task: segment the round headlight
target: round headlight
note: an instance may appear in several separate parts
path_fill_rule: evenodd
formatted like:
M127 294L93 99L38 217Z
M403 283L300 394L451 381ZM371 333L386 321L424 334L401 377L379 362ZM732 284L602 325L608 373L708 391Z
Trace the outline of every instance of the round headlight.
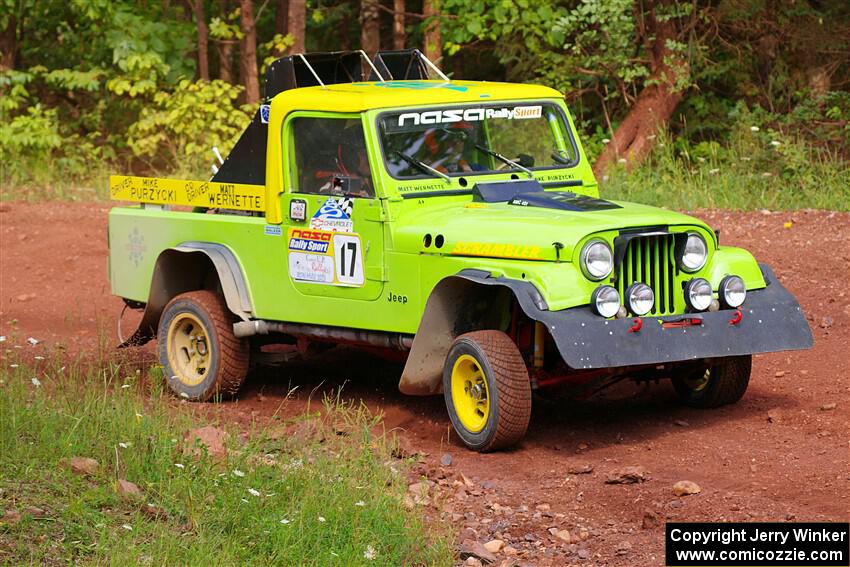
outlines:
M744 303L746 296L746 288L742 278L734 275L724 277L720 283L718 293L721 304L724 308L736 308L740 306Z
M696 311L703 311L709 308L713 299L713 295L710 283L706 280L701 278L696 278L689 280L685 288L685 300L689 307Z
M603 317L607 318L614 317L620 308L620 297L618 292L614 287L603 285L596 288L592 294L591 301L593 307L596 313Z
M601 280L610 275L613 269L613 255L611 249L605 242L598 240L593 240L584 245L580 255L580 264L582 271L587 278L594 280Z
M705 240L699 235L695 233L689 233L682 249L680 260L680 267L687 272L694 272L702 268L705 264L707 260L707 246Z
M625 293L625 300L630 311L637 316L642 316L647 314L652 308L654 304L654 293L652 289L644 283L636 282L629 286Z

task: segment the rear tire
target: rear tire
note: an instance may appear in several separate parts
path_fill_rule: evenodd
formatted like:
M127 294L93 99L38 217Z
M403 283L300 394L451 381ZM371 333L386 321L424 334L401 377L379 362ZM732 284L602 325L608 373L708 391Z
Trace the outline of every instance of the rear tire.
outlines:
M210 291L194 291L176 296L166 307L160 319L157 337L159 356L169 388L180 397L194 401L207 401L217 394L232 395L237 392L247 374L249 362L249 343L234 336L232 328L233 318L221 296Z
M531 390L528 372L522 356L513 341L502 331L488 330L468 333L460 336L455 340L446 359L443 374L443 390L448 413L455 430L465 445L471 449L483 452L506 448L520 441L527 431L531 413Z
M698 408L713 408L738 402L747 389L751 373L752 363L752 355L723 358L713 364L704 366L681 376L673 377L672 382L679 399L683 404Z

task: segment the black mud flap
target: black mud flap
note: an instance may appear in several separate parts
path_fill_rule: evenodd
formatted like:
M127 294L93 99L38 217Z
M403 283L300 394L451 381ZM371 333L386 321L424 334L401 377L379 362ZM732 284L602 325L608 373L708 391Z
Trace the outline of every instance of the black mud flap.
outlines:
M603 319L586 306L550 312L527 288L531 283L497 278L481 278L480 273L460 272L460 276L487 284L504 285L512 289L526 315L545 324L555 341L565 364L574 369L589 369L644 365L810 348L813 343L812 332L796 299L778 282L769 266L759 264L768 287L750 292L739 313L734 310L667 316L644 316L637 325L634 318L618 319Z

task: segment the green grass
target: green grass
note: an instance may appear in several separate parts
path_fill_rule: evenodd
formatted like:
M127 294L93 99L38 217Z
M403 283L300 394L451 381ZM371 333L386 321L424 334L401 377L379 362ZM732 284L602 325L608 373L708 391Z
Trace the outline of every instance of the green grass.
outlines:
M692 147L674 143L666 136L661 137L650 160L629 172L619 166L600 182L600 193L606 199L630 201L679 210L691 210L699 208L716 208L734 210L794 210L808 208L850 211L850 163L837 156L815 150L801 142L766 133L745 131L726 147L708 142Z
M407 510L402 499L406 490L405 462L392 459L390 440L369 433L378 420L362 407L326 400L321 419L312 415L316 432L298 446L255 429L240 443L238 431L232 431L225 461L202 453L197 457L184 440L186 430L210 423L194 414L194 405L182 404L163 392L155 373L133 371L133 365L106 363L94 368L63 360L61 355L12 368L15 352L9 350L0 370L0 517L10 508L24 513L20 522L0 522L0 564L239 565L451 565L450 539L441 526L424 527L417 510ZM90 457L100 462L100 473L90 477L72 474L59 460L74 456ZM119 496L114 485L119 478L136 483L144 492L144 500L130 501ZM156 519L142 512L148 502L166 512L168 517ZM29 506L46 510L43 519L24 512ZM364 556L371 547L375 559ZM338 435L341 422L346 435Z

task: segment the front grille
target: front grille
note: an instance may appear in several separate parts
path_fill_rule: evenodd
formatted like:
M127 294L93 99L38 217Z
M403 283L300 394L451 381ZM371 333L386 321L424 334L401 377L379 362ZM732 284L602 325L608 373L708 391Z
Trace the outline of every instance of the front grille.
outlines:
M655 296L655 303L650 313L662 315L675 313L676 305L674 284L676 275L678 270L674 255L674 235L670 234L635 237L628 242L622 263L617 269L617 288L625 302L625 291L632 283L641 282L651 287Z

